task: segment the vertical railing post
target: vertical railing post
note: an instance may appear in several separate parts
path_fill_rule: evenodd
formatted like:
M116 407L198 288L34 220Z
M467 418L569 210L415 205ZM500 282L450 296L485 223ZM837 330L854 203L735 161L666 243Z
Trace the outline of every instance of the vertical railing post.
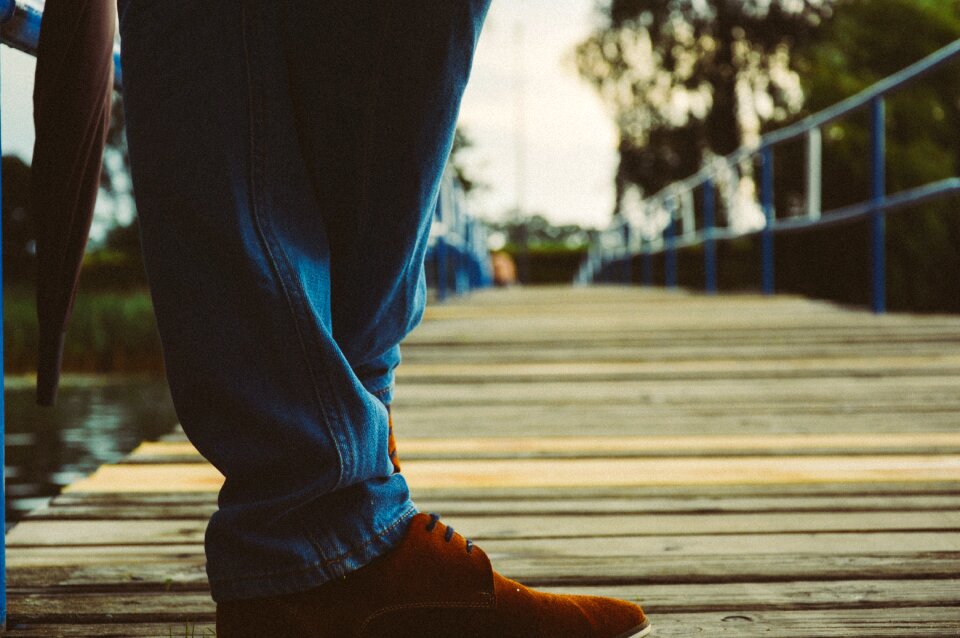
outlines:
M717 294L717 276L716 247L714 238L715 218L715 200L714 185L712 180L707 180L704 184L703 198L704 206L703 222L704 226L704 256L705 278L705 290L707 294Z
M677 256L675 236L676 212L676 202L675 198L671 197L668 205L669 217L667 225L664 231L665 249L664 263L665 275L665 286L668 288L677 288Z
M471 274L472 250L470 244L469 215L465 214L460 227L461 231L462 252L461 269L462 285L465 293L469 293L471 289Z
M809 219L820 219L822 210L822 134L820 128L815 127L809 130L806 137L807 143L806 201L807 207L806 214Z
M641 239L641 281L642 285L648 287L653 285L653 265L652 242Z
M630 249L631 235L630 224L624 219L622 230L622 239L624 247L624 262L621 271L621 281L629 286L632 282L633 277L632 272L632 257Z
M773 147L768 145L761 150L761 194L762 206L765 222L761 235L762 271L762 292L766 295L772 295L775 291L774 234L775 215L774 202L774 184Z
M886 176L885 167L886 143L885 102L883 97L875 97L871 104L871 124L872 202L874 206L871 217L872 237L872 307L875 314L883 314L886 309L886 261L885 238L885 212L882 204L886 196Z
M0 509L3 513L0 523L0 631L6 630L7 614L7 596L5 527L6 508L5 475L5 414L4 393L0 387ZM2 249L0 249L0 386L4 386L3 353L3 288ZM2 210L2 168L0 168L0 210ZM2 246L2 230L0 230L0 246Z
M438 302L443 302L447 296L447 249L445 235L443 205L443 197L438 198L434 223L440 226L441 231L437 235L434 257L436 276L437 296Z

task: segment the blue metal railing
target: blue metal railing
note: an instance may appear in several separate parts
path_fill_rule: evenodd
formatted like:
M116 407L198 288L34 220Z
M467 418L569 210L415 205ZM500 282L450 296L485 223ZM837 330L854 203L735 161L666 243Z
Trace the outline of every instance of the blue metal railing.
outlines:
M640 255L642 283L652 285L652 256L663 253L666 286L676 287L677 250L701 244L704 249L705 289L709 295L717 292L717 264L716 241L760 233L761 287L765 295L775 292L774 250L776 234L820 228L866 218L870 219L871 249L871 296L873 312L880 314L886 311L885 214L960 193L960 177L952 177L893 194L886 193L886 97L960 57L959 39L922 60L825 110L762 137L757 145L742 147L726 157L710 163L694 175L671 184L642 202L636 214L620 216L593 244L574 282L582 284L594 281L609 272L611 263L626 261L629 266L634 256ZM828 124L861 109L870 109L870 161L871 191L869 200L822 212L821 199L822 175L822 129ZM726 176L736 176L740 166L752 166L759 161L759 208L763 216L763 226L741 230L716 225L716 190ZM807 142L806 215L784 219L777 219L774 198L774 149L781 144L803 138ZM702 227L696 228L695 193L700 188ZM628 243L622 237L632 237Z
M448 170L443 180L430 236L427 259L433 265L438 300L443 301L452 294L461 294L473 289L490 285L493 279L486 244L486 227L467 211L462 187ZM42 19L42 9L24 0L0 0L0 40L4 44L32 55L36 53ZM5 532L5 516L0 521L0 627L5 627L7 618ZM4 467L3 447L3 394L0 392L0 467ZM119 47L114 52L115 84L118 89L122 82ZM0 361L2 358L2 294L0 294ZM0 483L0 509L5 509L5 483ZM0 386L3 381L3 372L0 366Z
M459 295L476 288L486 287L492 284L492 272L487 245L487 229L479 220L468 213L464 190L449 169L444 176L433 222L427 256L428 269L431 273L438 301L444 301L451 295Z

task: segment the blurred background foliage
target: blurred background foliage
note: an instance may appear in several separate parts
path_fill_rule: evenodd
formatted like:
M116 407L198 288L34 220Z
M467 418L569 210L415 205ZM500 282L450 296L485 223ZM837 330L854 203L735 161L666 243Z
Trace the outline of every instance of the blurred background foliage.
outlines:
M607 107L619 132L616 215L629 189L649 194L698 170L711 157L723 155L767 132L831 105L960 37L960 0L600 0L595 30L575 50L577 69ZM163 369L143 269L136 218L119 215L87 252L64 365L74 371L154 371ZM888 106L888 187L891 192L960 173L960 64L953 64L890 99ZM955 199L893 216L888 219L888 293L891 310L960 312L960 217ZM8 372L32 371L36 336L33 302L34 234L28 198L29 166L17 157L3 157L3 260L5 292L5 364ZM777 239L777 288L854 304L867 304L867 233L863 224ZM574 225L554 225L535 211L504 211L499 222L489 222L494 247L514 256L524 283L570 282L594 231ZM869 192L867 117L854 115L824 130L824 209L863 200ZM132 206L121 105L117 103L105 165L102 198L116 209ZM758 243L749 237L721 245L721 286L730 289L756 289L759 279ZM777 150L777 207L780 215L797 214L803 207L804 148L800 143ZM471 143L468 132L458 131L451 164L468 193L484 189L457 158ZM681 284L702 287L702 255L694 248L681 255Z
M618 214L631 187L646 195L697 171L711 157L727 154L744 143L755 143L760 135L832 105L960 38L960 0L613 0L600 6L601 24L578 49L578 68L609 107L620 132L620 162L617 174ZM890 193L960 174L960 64L951 64L887 100L887 186ZM888 306L891 310L960 312L960 216L956 197L888 217ZM865 222L777 238L777 289L858 305L869 304L869 238ZM824 130L823 209L828 210L869 198L869 116L862 112L830 125ZM801 214L804 207L805 148L801 141L776 148L776 208L780 217ZM722 244L720 286L729 289L758 289L760 280L758 240L750 237ZM681 284L694 288L704 286L701 249L689 249L681 257Z

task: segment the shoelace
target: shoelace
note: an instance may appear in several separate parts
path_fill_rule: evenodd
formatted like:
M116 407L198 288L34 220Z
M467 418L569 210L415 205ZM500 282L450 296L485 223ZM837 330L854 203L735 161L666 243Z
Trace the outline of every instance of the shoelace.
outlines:
M426 531L431 532L435 529L437 524L440 519L440 516L432 513L429 514L431 520L426 526ZM446 531L444 537L445 542L449 543L452 539L455 533L453 528L449 526L446 526ZM466 541L466 549L467 553L472 553L474 545L468 538Z

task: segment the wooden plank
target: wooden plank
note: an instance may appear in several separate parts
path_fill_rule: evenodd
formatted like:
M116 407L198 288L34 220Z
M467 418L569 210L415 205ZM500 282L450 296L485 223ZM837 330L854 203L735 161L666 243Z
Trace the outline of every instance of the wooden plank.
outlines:
M521 437L403 438L404 459L511 458L551 458L676 456L683 453L700 456L713 455L733 456L767 454L795 455L799 453L880 454L902 454L920 450L943 454L945 449L960 452L960 432L929 433L858 433L731 435L602 437L594 436L543 437L533 434ZM190 443L147 442L142 444L126 458L125 463L135 463L159 458L166 462L206 462Z
M902 608L856 610L819 610L815 612L776 611L743 613L739 609L691 614L662 614L652 619L657 637L688 638L692 635L726 635L741 638L849 638L869 636L883 636L887 638L955 638L960 627L960 607L908 607ZM139 624L129 625L107 624L38 624L21 628L15 626L6 634L25 638L57 636L64 638L134 638L142 636L184 636L188 638L213 636L214 627L210 624L195 624L185 630L182 624Z
M642 601L655 616L657 635L814 636L935 636L960 634L956 575L960 572L960 345L960 317L871 316L797 298L745 296L715 298L623 289L494 291L428 310L428 321L407 341L395 413L405 471L423 509L437 511L489 552L498 570L531 584ZM169 635L172 623L211 620L201 541L206 519L213 512L220 476L200 460L179 429L157 444L145 445L123 465L105 468L11 531L10 574L13 610L36 624L14 635Z
M653 619L657 638L688 638L693 635L717 636L722 635L746 638L855 638L861 637L908 638L922 637L955 638L960 630L960 607L925 607L866 610L824 610L813 612L759 612L743 613L735 607L725 611L696 614L664 614Z
M12 624L4 634L10 636L28 638L50 638L54 636L61 638L138 638L142 637L159 638L212 638L216 636L215 627L212 623L178 623L117 624L111 623L87 624L60 624L34 623Z
M960 455L891 455L880 457L824 456L717 458L574 459L415 461L404 464L404 474L413 489L440 487L545 487L701 484L739 484L960 481ZM216 491L222 483L222 476L213 466L194 464L170 464L166 465L110 465L101 467L94 474L71 485L65 491L104 492L193 491Z
M560 489L548 487L454 487L418 488L415 495L418 499L470 501L509 501L540 500L549 501L583 499L599 501L609 499L659 499L682 500L700 498L721 501L730 498L782 498L787 505L799 498L839 498L880 497L902 498L923 497L960 497L960 485L955 481L925 482L889 482L881 483L803 483L799 484L677 485L575 486ZM52 500L56 506L103 504L117 505L160 504L193 504L216 503L217 492L168 492L164 491L138 492L87 492L77 490L61 493Z
M546 347L542 344L516 344L508 348L477 344L404 344L404 367L425 364L447 364L453 361L460 365L476 363L491 364L584 362L607 363L738 360L743 361L763 360L800 361L808 359L837 359L868 356L895 357L905 355L939 357L945 350L953 352L960 334L936 336L898 334L896 340L876 338L857 341L820 335L804 338L798 335L788 338L789 343L757 343L752 340L702 341L698 343L637 341L629 338L634 332L622 336L621 341L612 344L607 341L557 342Z
M819 513L795 514L752 513L703 515L649 514L582 515L552 514L546 518L542 516L460 516L448 521L474 540L521 538L539 541L549 538L606 538L622 536L672 536L795 533L925 531L955 532L960 541L960 511L924 512L922 516L909 513ZM26 520L17 525L7 536L7 547L77 545L183 543L202 543L206 520L154 520Z
M955 579L960 570L960 552L926 552L900 551L882 552L856 551L830 553L778 551L757 554L741 545L739 554L687 554L683 552L664 551L658 554L605 556L552 555L528 541L522 545L500 549L496 544L483 543L499 572L534 586L628 585L853 580L933 579ZM122 587L125 591L166 589L198 591L207 589L203 551L201 545L128 545L24 548L11 552L10 584L16 587L65 586L90 588L98 591L105 587Z
M571 361L540 363L482 363L456 364L452 363L428 364L408 363L398 369L397 380L402 385L418 382L437 383L452 383L517 382L532 381L536 382L589 379L593 381L620 381L664 378L703 381L733 377L741 379L841 378L856 377L868 374L887 377L960 375L960 355L946 354L942 352L933 356L906 355L881 357L866 353L857 358L809 358L792 360L745 360L741 359L707 360L601 362Z
M447 516L551 516L562 514L594 515L633 514L660 515L681 513L707 515L734 513L768 514L773 513L841 513L874 512L901 516L910 513L960 511L960 496L903 495L865 495L809 497L796 496L738 497L681 496L654 498L648 496L587 498L572 497L548 499L542 497L482 499L428 497L416 499L422 511L442 512ZM51 504L28 514L28 520L207 520L216 509L215 499L211 497L182 504L173 494L168 498L148 498L164 495L131 495L112 499L68 499L60 497Z
M745 612L780 610L875 609L921 605L930 606L951 606L956 604L957 580L872 580L827 582L815 581L780 583L744 583L677 585L546 587L545 592L595 596L608 596L641 604L649 614L738 610ZM114 623L146 623L213 622L215 606L206 592L161 591L129 593L122 591L101 592L67 590L11 591L8 609L17 622L88 623L107 617Z
M673 400L658 404L653 398L641 405L635 401L581 404L572 402L551 404L532 398L530 404L472 405L467 407L457 404L415 405L405 401L400 389L400 403L396 407L394 421L402 454L410 437L456 438L465 432L481 433L486 437L510 437L522 433L541 433L556 436L577 436L587 432L600 436L684 436L715 435L828 434L838 432L860 434L955 433L960 419L960 400L954 409L935 399L924 405L912 402L894 403L889 397L877 398L876 402L851 400L845 404L817 402L802 405L794 402L786 404L705 400L688 404ZM949 447L937 450L923 449L923 452L953 453ZM176 440L185 441L185 437L179 435Z
M868 405L872 409L896 409L904 404L956 412L960 407L956 374L926 377L867 377L824 380L815 378L781 379L752 379L748 382L735 378L716 379L708 383L690 383L688 379L664 377L645 381L630 380L616 383L592 380L537 382L502 382L457 384L429 383L409 384L399 389L396 400L402 403L397 407L440 405L475 406L498 405L591 405L599 403L613 403L623 405L667 405L673 403L688 406L699 404L740 407L745 415L755 406L773 407L779 412L789 411L794 406L804 406L807 410L842 409L846 406Z

